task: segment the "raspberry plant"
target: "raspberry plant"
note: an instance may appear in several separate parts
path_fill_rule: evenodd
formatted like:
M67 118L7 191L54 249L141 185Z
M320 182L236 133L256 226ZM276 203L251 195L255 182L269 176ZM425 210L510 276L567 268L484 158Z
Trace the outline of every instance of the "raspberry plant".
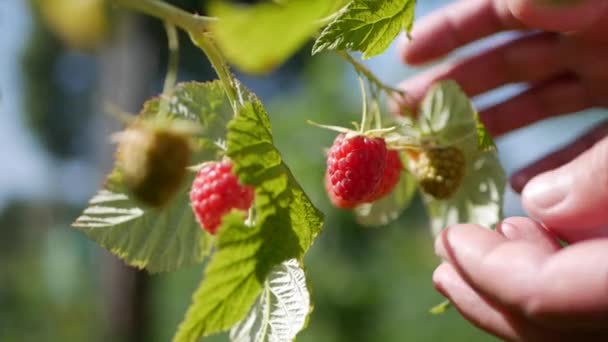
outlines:
M159 0L106 0L105 5L141 12L165 21L170 43L170 66L163 94L146 102L134 123L121 133L116 166L73 226L132 266L154 273L173 271L185 266L206 263L203 279L173 341L197 341L202 337L228 330L232 341L292 341L305 326L312 307L303 265L304 256L321 231L324 218L295 179L273 143L271 123L261 101L231 74L229 63L244 72L261 74L274 69L311 39L315 40L312 53L335 52L354 67L361 80L364 99L361 124L355 139L377 139L386 145L379 170L349 173L357 184L370 186L352 199L346 189L338 189L345 174L338 176L335 168L345 156L330 152L329 170L324 181L332 202L339 207L352 210L361 224L379 226L392 222L408 205L418 189L425 200L434 233L456 222L473 222L492 227L500 220L505 177L492 142L466 95L451 81L441 82L431 89L419 108L408 108L410 115L399 117L384 115L383 100L407 95L383 83L351 53L360 51L365 59L382 53L401 31L409 32L413 25L415 0L306 0L268 1L246 7L215 0L208 8L209 16L194 15ZM244 216L245 205L230 197L226 198L210 224L200 217L209 216L209 206L200 204L199 182L195 171L223 160L230 160L232 171L244 188L253 191L251 207ZM184 30L210 61L219 79L208 83L195 82L175 84L177 28ZM173 134L175 125L188 120L192 129L185 133ZM349 136L351 130L327 126ZM154 123L153 129L143 128L136 123ZM355 171L369 166L365 157L363 165L355 165Z

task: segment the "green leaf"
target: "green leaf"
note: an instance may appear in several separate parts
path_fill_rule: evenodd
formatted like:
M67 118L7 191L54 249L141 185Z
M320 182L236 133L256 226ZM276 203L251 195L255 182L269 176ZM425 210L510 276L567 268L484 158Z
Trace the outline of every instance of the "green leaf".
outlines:
M495 226L502 218L503 197L506 184L506 177L503 169L496 155L492 152L481 152L473 159L467 159L467 170L463 183L457 192L449 200L439 201L425 194L424 198L431 221L431 228L435 235L448 226L460 223L473 223L490 228Z
M228 60L242 70L246 72L257 74L269 72L282 63L301 47L319 28L318 19L325 15L332 1L322 0L290 0L283 5L267 2L254 5L245 6L215 1L211 5L209 9L210 14L221 19L215 24L211 25L211 30L220 48Z
M292 341L304 327L310 310L310 296L306 284L305 273L296 260L292 259L274 267L265 283L262 293L246 317L230 330L230 340L234 342L249 342Z
M506 185L506 175L500 163L495 150L481 147L478 134L479 124L476 113L469 99L454 81L443 81L432 87L421 104L421 114L418 119L418 125L423 135L422 139L441 146L453 146L459 148L465 156L465 176L459 189L448 200L437 200L428 195L424 196L431 222L431 228L435 234L447 226L459 223L474 223L491 228L496 225L502 217L503 198Z
M493 152L497 151L497 147L493 139L487 130L485 126L480 120L478 116L476 117L477 125L478 147L481 151L488 152Z
M413 25L416 0L354 0L341 11L334 21L325 27L313 46L313 54L326 50L349 50L362 52L364 59L378 55L385 51L396 37L403 30L409 32Z
M379 200L372 203L367 203L356 207L354 211L358 223L365 226L375 226L375 227L387 225L398 218L402 211L408 207L416 193L417 185L416 181L412 174L404 171L401 175L400 181L392 192Z
M456 82L448 80L437 83L431 88L421 103L421 114L418 118L418 125L422 134L422 139L427 138L437 145L452 145L476 136L477 132L477 126L476 113L469 99L462 91ZM473 146L467 146L468 149Z
M252 226L245 226L242 217L234 216L225 219L218 238L218 249L207 269L201 285L194 295L194 300L173 341L196 341L201 337L229 329L244 318L262 291L265 281L273 268L286 260L295 259L301 262L304 255L322 228L322 213L315 208L282 161L280 154L273 144L269 119L258 99L246 93L246 98L239 113L230 123L227 137L228 155L234 163L234 169L243 182L255 186L255 208Z
M448 300L446 300L433 307L429 310L429 313L433 315L440 315L445 313L452 305L452 303Z
M127 195L120 181L120 172L116 167L109 176L104 189L91 199L89 205L72 225L130 265L153 272L170 271L201 262L208 253L212 243L212 238L201 230L189 206L188 191L194 175L194 171L184 183L179 192L166 207L159 209L143 208ZM199 147L192 158L194 163L216 158L217 147L212 143L224 137L226 124L233 114L218 81L210 83L187 83L178 85L168 100L168 113L178 118L190 120L199 124L202 129L202 135L198 140ZM139 116L151 119L158 114L159 99L153 99L146 103Z

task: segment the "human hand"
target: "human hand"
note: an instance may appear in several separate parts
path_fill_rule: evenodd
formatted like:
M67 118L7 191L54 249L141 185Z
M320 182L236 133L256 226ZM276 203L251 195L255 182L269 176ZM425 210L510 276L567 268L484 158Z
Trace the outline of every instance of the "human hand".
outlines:
M433 280L436 288L453 303L465 318L483 330L509 341L608 341L608 260L605 255L608 250L608 239L600 238L577 243L562 249L552 234L535 222L526 218L509 218L502 223L495 232L475 225L458 225L444 230L436 242L436 252L445 261L434 271Z
M547 226L542 226L531 219L523 218L508 218L493 231L474 225L457 225L444 230L436 240L436 252L444 261L435 271L433 278L436 288L451 301L464 317L480 328L507 340L528 341L608 341L608 335L608 213L608 139L604 139L572 161L552 171L533 178L523 191L523 203L530 215ZM570 243L569 247L561 248L557 239Z
M524 189L522 198L527 211L538 220L545 223L546 228L528 218L508 218L493 231L474 225L457 225L444 230L436 240L436 252L444 261L435 271L433 278L436 288L451 301L464 317L480 328L506 340L527 341L608 341L608 220L608 139L604 139L575 159L553 171L535 177ZM558 238L572 244L564 248L559 245Z
M437 289L447 297L465 317L480 328L507 340L560 341L565 340L608 341L608 262L605 255L608 250L608 137L607 121L569 146L548 156L512 176L511 184L518 192L532 179L523 191L522 200L527 212L545 226L525 218L509 218L495 232L473 225L459 225L446 229L436 240L436 250L445 262L436 269L433 279ZM433 14L419 22L413 33L414 40L403 44L401 56L408 64L420 64L442 56L465 44L503 30L542 29L559 33L536 32L477 55L452 64L441 65L404 82L401 86L408 92L409 104L419 102L431 84L440 79L455 79L469 96L475 96L508 83L527 82L531 87L522 94L481 112L481 118L493 135L499 135L542 119L591 107L608 106L608 20L599 20L608 16L608 1L579 1L576 5L546 8L530 0L463 0ZM558 239L571 243L569 247L561 249Z
M509 83L529 83L529 89L514 97L480 112L480 117L492 134L497 136L546 118L598 106L608 106L608 19L608 0L581 0L572 5L538 5L543 2L548 3L555 0L461 0L431 14L416 24L410 41L403 41L400 53L402 60L409 64L421 64L443 56L455 49L474 41L502 31L513 30L547 30L563 33L535 32L474 56L452 63L442 64L405 81L400 86L407 91L408 104L414 104L421 100L432 83L441 79L455 79L469 96L475 96ZM552 169L572 159L608 133L608 122L570 146L513 175L510 182L518 193L528 181L538 173Z

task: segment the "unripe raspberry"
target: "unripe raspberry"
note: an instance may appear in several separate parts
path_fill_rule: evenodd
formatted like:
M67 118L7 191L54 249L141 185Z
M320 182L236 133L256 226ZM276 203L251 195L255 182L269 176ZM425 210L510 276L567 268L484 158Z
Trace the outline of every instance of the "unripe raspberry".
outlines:
M122 181L135 199L149 206L160 207L167 203L179 189L187 174L187 167L190 162L192 152L191 143L188 135L182 132L173 129L169 126L165 127L141 124L135 124L118 135L117 165L121 171Z
M463 154L458 148L452 147L434 148L426 150L419 154L414 162L414 173L417 178L420 185L425 193L429 194L437 199L446 199L455 193L460 186L464 177L465 171L465 159Z
M234 209L245 211L249 210L253 202L254 196L254 188L250 186L245 186L240 183L237 177L232 171L232 163L225 161L223 162L214 162L206 164L198 173L193 183L190 194L191 206L201 227L210 233L215 234L221 223L223 216Z

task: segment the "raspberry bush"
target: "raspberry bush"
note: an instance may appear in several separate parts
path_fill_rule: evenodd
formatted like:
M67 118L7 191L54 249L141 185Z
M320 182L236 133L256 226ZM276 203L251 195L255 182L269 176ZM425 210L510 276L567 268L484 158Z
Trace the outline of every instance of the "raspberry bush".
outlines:
M209 16L194 15L159 0L106 0L115 11L132 10L164 20L169 39L170 65L163 94L146 102L138 115L118 137L116 164L103 186L76 220L73 226L129 264L153 273L170 271L205 262L205 273L173 341L192 341L227 330L232 341L292 341L307 323L312 303L303 265L305 255L323 228L323 217L291 172L273 142L271 122L261 101L234 77L229 64L243 72L261 74L275 69L311 39L315 40L312 53L336 53L354 68L361 81L363 104L360 123L352 130L337 126L324 126L340 133L325 155L319 145L318 158L328 158L324 181L329 200L338 208L351 210L360 223L371 226L385 226L401 214L418 192L423 198L434 232L455 222L474 222L491 227L500 220L505 178L493 144L467 97L453 81L441 82L431 89L419 108L409 108L412 115L394 118L384 112L386 98L406 95L381 81L351 53L360 51L365 59L382 53L401 31L413 28L415 0L309 0L271 1L245 6L215 0L207 9ZM175 84L178 37L176 29L184 30L209 61L219 77L216 81ZM187 121L187 131L175 130Z

